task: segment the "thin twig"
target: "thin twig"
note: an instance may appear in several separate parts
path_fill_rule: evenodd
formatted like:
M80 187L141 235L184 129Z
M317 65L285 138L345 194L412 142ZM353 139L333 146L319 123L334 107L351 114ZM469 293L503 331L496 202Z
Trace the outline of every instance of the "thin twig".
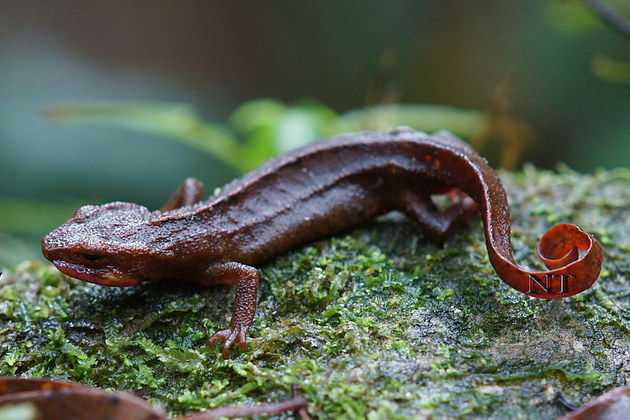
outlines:
M221 417L236 417L255 416L265 414L277 414L290 411L296 411L301 420L310 420L310 416L307 409L308 405L308 401L301 395L299 387L293 386L291 398L283 402L257 405L253 405L242 407L222 407L200 412L187 416L178 418L177 420L209 420Z
M592 10L598 17L602 21L611 28L626 38L630 38L630 19L623 16L618 13L608 4L602 0L583 0Z

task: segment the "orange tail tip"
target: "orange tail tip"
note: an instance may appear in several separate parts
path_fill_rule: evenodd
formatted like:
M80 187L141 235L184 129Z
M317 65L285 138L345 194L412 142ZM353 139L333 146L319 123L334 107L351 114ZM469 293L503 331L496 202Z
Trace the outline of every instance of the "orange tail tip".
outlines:
M490 255L492 264L502 280L515 289L533 297L544 299L552 299L572 296L588 289L597 279L600 273L603 259L603 250L599 242L591 235L572 224L560 224L548 230L541 239L538 248L538 253L549 270L545 272L532 272L521 269L511 260L499 254L495 250L491 250ZM584 251L580 256L580 250Z

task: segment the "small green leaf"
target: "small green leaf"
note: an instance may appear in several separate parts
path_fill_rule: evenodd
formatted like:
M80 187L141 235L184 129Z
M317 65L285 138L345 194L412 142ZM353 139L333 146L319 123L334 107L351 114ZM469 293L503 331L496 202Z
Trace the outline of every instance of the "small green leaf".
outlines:
M375 130L386 130L401 126L409 126L415 129L428 132L433 132L446 129L459 136L467 138L472 137L481 130L485 122L485 112L439 105L413 104L397 104L395 105L384 105L352 111L340 117L338 121L332 126L332 132L340 133Z
M591 62L591 68L594 74L600 78L611 83L630 84L630 62L626 61L621 61L612 59L603 55L597 55Z
M215 156L240 171L244 171L242 157L244 153L243 147L230 131L219 125L208 123L200 119L190 105L174 104L66 104L55 106L47 112L56 122L67 124L99 124L127 128L175 139Z

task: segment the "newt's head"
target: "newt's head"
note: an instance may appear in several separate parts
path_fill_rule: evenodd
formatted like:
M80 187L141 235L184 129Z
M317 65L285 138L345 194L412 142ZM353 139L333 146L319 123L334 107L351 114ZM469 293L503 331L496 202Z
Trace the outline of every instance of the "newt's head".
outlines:
M78 209L71 219L44 237L42 241L42 253L48 259L63 273L81 280L108 286L132 286L150 277L147 267L156 247L151 244L151 231L149 221L152 213L146 208L135 204L115 202L100 206L84 206Z

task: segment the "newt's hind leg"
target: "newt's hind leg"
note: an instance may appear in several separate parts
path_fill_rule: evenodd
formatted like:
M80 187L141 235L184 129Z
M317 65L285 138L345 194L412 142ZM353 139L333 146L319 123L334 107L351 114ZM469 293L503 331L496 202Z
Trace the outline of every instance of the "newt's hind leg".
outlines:
M200 201L203 193L203 183L195 178L187 178L173 195L160 210L160 212L164 212L177 209L186 206L194 204Z
M246 348L247 333L254 319L256 309L259 274L256 268L243 264L235 262L228 262L226 263L218 263L210 267L206 271L206 277L199 280L207 284L221 284L234 285L236 288L233 315L229 324L228 328L217 332L209 340L210 344L223 340L224 344L222 350L222 355L224 359L228 359L230 355L230 351L234 344L239 344L242 350Z
M476 203L467 195L459 190L454 190L449 193L452 204L444 210L440 210L432 200L428 196L411 192L407 192L402 198L402 210L411 218L416 221L431 240L437 243L443 243L452 233L463 225L471 215L475 213L477 209Z

